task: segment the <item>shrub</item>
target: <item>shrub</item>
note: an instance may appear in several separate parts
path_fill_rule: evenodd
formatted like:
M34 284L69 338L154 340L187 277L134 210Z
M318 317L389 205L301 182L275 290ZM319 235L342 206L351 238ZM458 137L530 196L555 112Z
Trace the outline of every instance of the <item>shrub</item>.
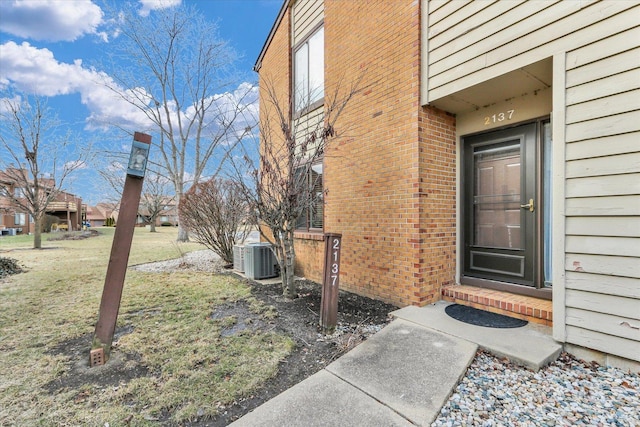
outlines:
M20 273L24 270L18 265L18 261L12 258L0 257L0 279L11 275Z
M212 179L207 181L196 184L187 191L180 200L179 211L182 225L190 230L194 239L208 247L228 263L233 263L233 244L244 241L250 230L251 225L249 205L242 196L238 186L235 182L228 180Z

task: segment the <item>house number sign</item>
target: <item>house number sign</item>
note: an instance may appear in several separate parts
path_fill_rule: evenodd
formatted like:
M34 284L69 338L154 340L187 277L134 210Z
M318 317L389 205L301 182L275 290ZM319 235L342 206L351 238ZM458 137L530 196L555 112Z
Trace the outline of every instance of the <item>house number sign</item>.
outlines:
M515 109L505 111L496 113L490 116L484 116L484 125L486 126L502 122L511 120L514 116L515 113Z
M320 325L325 333L332 333L335 329L337 322L337 312L339 284L340 266L341 238L341 234L327 233L325 236L325 259L321 302Z
M331 261L330 264L330 284L334 287L338 285L339 281L339 263L340 255L341 237L337 236L332 236L330 240Z

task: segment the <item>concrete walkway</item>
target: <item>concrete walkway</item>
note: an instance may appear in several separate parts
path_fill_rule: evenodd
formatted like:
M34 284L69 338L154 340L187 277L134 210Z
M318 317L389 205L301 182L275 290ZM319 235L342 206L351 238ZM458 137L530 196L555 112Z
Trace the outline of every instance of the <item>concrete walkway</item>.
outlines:
M393 426L429 425L435 418L471 362L479 346L501 356L506 356L519 363L536 369L558 357L562 347L550 338L548 328L530 324L522 328L510 329L494 329L465 324L449 317L443 310L449 303L441 302L427 307L407 307L391 313L397 318L378 333L322 370L267 402L231 425L236 426Z

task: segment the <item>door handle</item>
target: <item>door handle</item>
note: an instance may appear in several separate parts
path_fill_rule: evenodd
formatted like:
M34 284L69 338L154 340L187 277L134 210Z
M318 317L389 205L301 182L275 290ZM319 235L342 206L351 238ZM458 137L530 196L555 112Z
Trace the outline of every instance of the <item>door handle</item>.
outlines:
M523 209L529 209L530 212L534 212L535 208L534 207L534 199L530 198L532 199L529 199L529 203L527 204L522 204L519 206Z

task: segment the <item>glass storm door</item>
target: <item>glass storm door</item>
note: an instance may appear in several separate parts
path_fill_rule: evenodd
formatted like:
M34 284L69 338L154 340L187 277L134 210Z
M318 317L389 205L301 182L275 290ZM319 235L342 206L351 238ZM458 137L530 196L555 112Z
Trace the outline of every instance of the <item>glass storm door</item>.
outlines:
M463 262L463 276L529 286L535 286L537 239L536 225L538 208L536 197L536 123L464 138L463 151L463 235L464 239Z

